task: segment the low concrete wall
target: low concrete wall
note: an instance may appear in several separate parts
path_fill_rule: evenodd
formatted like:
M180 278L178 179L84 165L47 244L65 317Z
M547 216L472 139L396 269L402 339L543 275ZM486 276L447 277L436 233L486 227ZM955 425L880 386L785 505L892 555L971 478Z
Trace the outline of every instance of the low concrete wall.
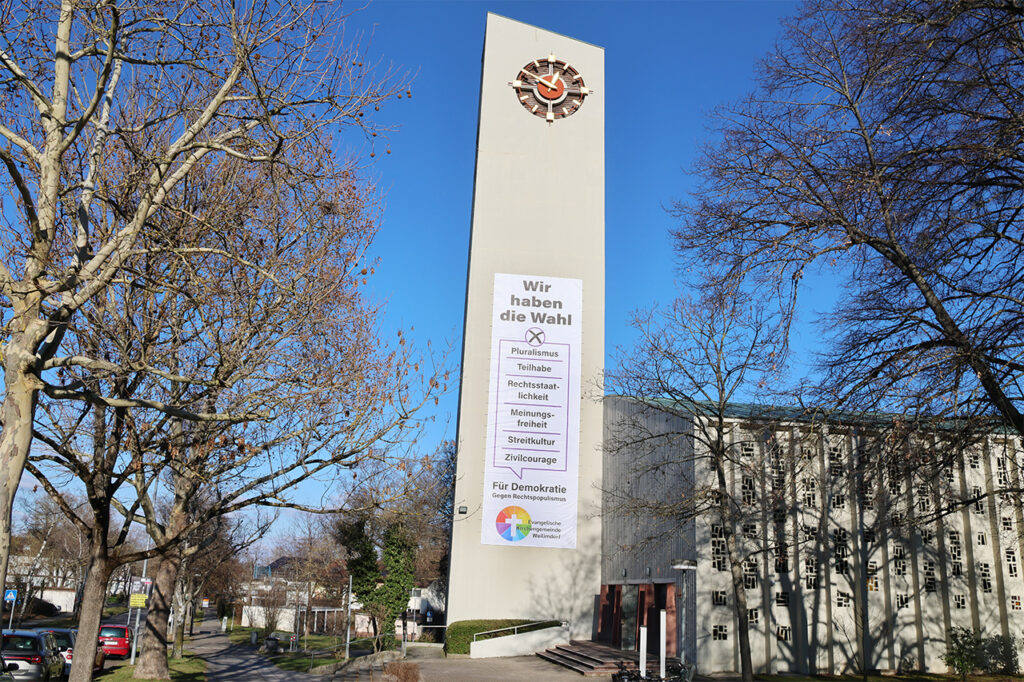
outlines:
M569 627L556 626L520 634L508 635L470 643L470 658L483 658L528 655L552 647L569 643L570 639Z

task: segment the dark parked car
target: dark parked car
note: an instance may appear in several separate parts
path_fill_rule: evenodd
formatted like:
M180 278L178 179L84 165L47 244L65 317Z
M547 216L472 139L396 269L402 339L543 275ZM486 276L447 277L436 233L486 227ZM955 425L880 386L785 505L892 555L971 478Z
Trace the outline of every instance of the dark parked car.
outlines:
M98 640L107 656L118 656L125 658L129 656L131 651L132 637L132 630L128 625L112 624L103 624L100 629Z
M59 650L65 662L64 673L65 677L70 673L78 632L76 629L59 628L35 628L40 632L48 632L52 634ZM105 661L105 653L102 647L97 644L93 665L93 671L96 672L103 669Z
M28 630L4 630L2 634L2 645L0 651L9 671L17 682L48 682L62 679L64 670L64 660L51 633Z

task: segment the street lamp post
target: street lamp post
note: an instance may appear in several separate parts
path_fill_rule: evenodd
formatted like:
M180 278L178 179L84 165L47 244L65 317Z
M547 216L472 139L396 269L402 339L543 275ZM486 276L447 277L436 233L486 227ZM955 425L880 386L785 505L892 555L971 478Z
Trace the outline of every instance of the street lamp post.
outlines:
M683 572L682 576L683 590L682 600L683 604L682 613L680 658L684 666L687 664L687 639L686 635L688 615L687 611L688 607L688 585L687 572L691 572L696 573L697 567L696 561L691 559L679 559L672 562L672 568Z

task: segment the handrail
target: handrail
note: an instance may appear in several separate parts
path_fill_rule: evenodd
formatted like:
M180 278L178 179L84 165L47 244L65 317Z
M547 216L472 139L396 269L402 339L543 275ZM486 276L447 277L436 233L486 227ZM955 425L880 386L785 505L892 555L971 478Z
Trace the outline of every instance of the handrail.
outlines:
M526 628L546 623L552 623L559 622L559 627L567 627L569 622L564 620L556 621L553 619L549 619L547 620L537 621L520 625L507 627L483 632L474 633L473 641L476 642L478 636L506 631L507 630L513 630L513 634L518 634L518 629L522 628Z

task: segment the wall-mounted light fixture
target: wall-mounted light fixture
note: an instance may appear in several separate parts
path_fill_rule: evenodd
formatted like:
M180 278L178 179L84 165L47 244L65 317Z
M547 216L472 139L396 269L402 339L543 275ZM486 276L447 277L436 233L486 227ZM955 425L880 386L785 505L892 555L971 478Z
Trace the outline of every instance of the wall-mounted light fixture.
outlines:
M468 507L466 506L459 506L458 509L458 513L460 514L464 514L468 513Z

